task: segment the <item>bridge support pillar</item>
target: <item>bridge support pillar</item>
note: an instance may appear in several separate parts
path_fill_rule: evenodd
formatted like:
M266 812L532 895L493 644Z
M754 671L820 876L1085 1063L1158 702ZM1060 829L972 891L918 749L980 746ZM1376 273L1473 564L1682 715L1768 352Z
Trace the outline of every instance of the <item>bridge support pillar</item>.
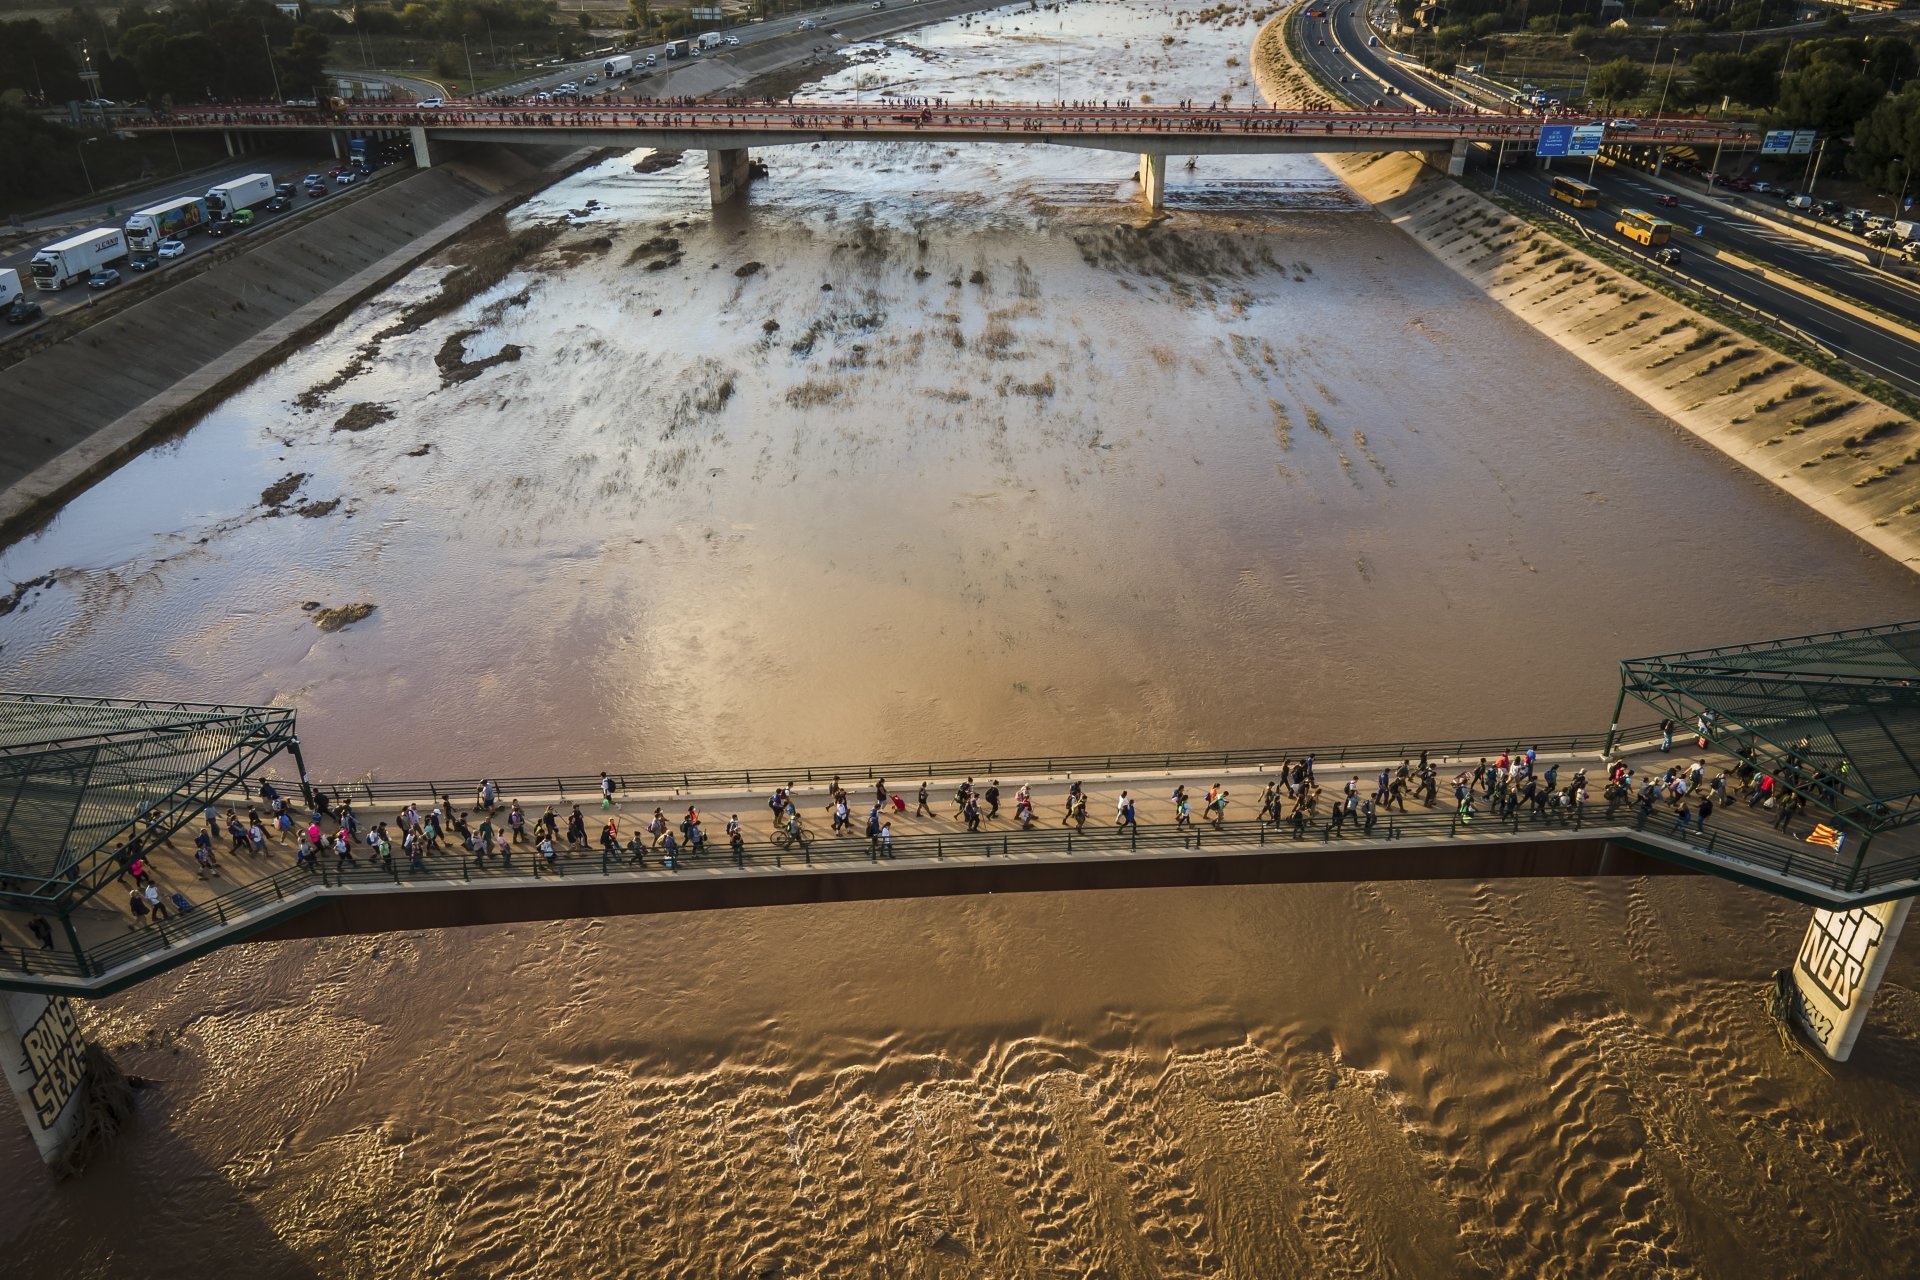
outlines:
M711 203L717 207L730 201L743 191L749 180L749 151L745 148L711 149L707 151Z
M222 134L228 156L233 158L239 154L236 142L236 137L233 131L226 129Z
M87 1133L88 1068L85 1042L69 999L21 992L0 992L0 1062L44 1163L57 1169L67 1168Z
M1159 214L1164 211L1164 193L1167 158L1165 154L1141 153L1138 176L1142 199L1151 213Z
M1792 1020L1834 1060L1847 1060L1865 1023L1868 1010L1914 900L1910 898L1844 911L1817 909L1791 969L1787 994Z
M1465 174L1471 143L1463 138L1453 142L1446 169L1447 175L1451 177L1461 177Z
M425 128L413 127L408 130L410 136L416 168L425 169L432 167L432 157Z

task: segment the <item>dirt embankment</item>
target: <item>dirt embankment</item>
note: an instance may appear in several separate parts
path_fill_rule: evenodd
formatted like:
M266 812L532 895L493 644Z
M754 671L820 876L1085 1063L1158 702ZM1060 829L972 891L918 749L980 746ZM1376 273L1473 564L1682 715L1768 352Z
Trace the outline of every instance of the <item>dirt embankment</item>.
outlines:
M1430 168L1413 153L1322 157L1365 199L1442 261L1516 315L1695 436L1907 566L1920 573L1920 423L1608 267ZM1283 15L1264 26L1254 40L1250 59L1259 91L1277 105L1323 108L1332 104L1286 49Z

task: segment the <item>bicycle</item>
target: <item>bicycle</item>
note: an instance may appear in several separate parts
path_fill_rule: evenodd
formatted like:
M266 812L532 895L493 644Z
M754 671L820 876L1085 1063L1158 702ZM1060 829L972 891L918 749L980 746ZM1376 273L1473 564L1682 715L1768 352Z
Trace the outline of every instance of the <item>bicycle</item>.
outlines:
M770 838L770 842L775 848L786 849L798 845L805 849L812 841L815 835L803 825L795 823L792 827L783 827L775 832Z

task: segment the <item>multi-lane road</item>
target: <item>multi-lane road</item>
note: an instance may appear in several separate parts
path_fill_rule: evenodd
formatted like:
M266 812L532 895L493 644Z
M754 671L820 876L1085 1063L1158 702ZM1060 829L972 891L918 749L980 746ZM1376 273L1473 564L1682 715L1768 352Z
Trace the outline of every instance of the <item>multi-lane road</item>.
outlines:
M1683 258L1678 270L1667 273L1684 289L1697 282L1726 294L1809 335L1858 368L1907 392L1920 393L1920 346L1836 305L1715 257L1716 250L1795 276L1842 299L1854 299L1896 316L1920 314L1920 295L1847 258L1765 225L1745 220L1707 196L1680 195L1678 207L1655 207L1656 199L1670 190L1638 170L1602 164L1594 168L1592 181L1602 192L1600 209L1576 210L1550 200L1550 174L1529 166L1502 170L1500 189L1541 203L1576 221L1623 252L1640 255L1639 248L1613 232L1619 209L1640 206L1676 223L1683 233L1675 240ZM1311 18L1305 5L1296 14L1302 51L1323 76L1347 93L1351 106L1370 106L1375 98L1436 110L1461 107L1461 99L1402 66L1374 45L1361 0L1330 0L1321 19ZM1587 180L1588 164L1563 160L1561 172Z

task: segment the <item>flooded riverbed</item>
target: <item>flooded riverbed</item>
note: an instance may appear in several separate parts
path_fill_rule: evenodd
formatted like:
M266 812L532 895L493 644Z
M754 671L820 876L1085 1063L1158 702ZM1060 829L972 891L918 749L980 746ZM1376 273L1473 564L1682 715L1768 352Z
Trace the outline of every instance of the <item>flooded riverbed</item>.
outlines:
M1578 729L1605 722L1619 657L1912 615L1912 577L1665 423L1463 285L1305 157L1175 161L1166 223L1149 227L1131 202L1133 157L1083 150L846 145L774 150L746 206L712 214L700 157L641 174L642 152L582 172L516 214L519 228L570 224L472 303L384 337L450 270L427 267L170 444L112 476L0 561L0 582L53 577L0 623L0 655L17 687L292 704L321 778L1195 746ZM160 1081L116 1157L81 1183L41 1186L23 1135L0 1126L0 1152L41 1227L11 1247L36 1273L188 1275L217 1250L247 1275L788 1275L1796 1274L1911 1255L1920 1038L1910 959L1897 961L1855 1065L1830 1075L1777 1041L1754 992L1790 954L1805 913L1716 883L1368 886L916 903L399 936L235 950L92 1009L91 1026L130 1069ZM1238 93L1251 30L1174 19L1199 7L1094 4L949 24L863 52L820 93L1183 98ZM164 1206L164 1249L135 1241L127 1205ZM378 606L345 631L318 631L307 604Z

